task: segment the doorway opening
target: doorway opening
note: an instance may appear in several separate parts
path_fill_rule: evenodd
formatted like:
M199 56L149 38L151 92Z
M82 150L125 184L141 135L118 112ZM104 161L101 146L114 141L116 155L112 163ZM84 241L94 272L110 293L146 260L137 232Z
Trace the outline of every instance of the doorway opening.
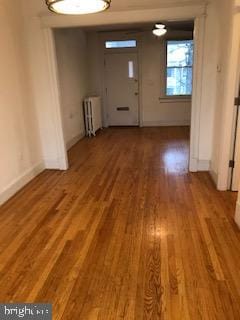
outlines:
M193 37L194 21L183 21L165 22L168 29L167 37L157 38L152 34L152 23L142 24L135 24L130 30L128 25L101 27L90 27L59 29L54 29L56 54L58 65L58 76L61 100L61 109L66 149L70 148L84 136L84 119L82 107L82 102L85 96L100 96L102 100L102 115L104 127L114 126L165 127L187 127L189 133L189 128L193 125L191 129L190 157L189 166L191 171L198 171L194 161L198 157L195 153L198 134L196 125L197 107L193 110L192 104L197 105L198 87L195 79L200 67L195 58L197 48L199 57L201 40L197 39L198 45L194 46L195 41ZM192 71L195 62L195 75Z

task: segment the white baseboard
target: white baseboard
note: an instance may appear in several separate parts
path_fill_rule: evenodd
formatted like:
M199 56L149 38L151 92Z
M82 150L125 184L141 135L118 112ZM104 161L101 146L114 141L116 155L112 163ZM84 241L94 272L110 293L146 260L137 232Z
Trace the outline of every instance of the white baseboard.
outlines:
M198 160L198 171L209 171L210 169L210 161L208 160Z
M218 175L211 167L210 165L210 171L209 172L212 179L215 185L217 186L218 182Z
M240 228L240 202L237 202L236 209L235 217L235 221L239 228Z
M68 151L70 148L71 148L80 140L86 135L84 134L86 133L82 132L80 134L70 140L71 141L66 142L66 147Z
M216 187L217 187L218 181L218 173L214 170L212 161L210 161L210 167L209 172L212 179Z
M46 169L55 170L59 170L60 168L60 162L59 160L45 159L44 160L45 167Z
M143 121L142 126L145 127L153 127L170 126L190 126L191 123L190 120L185 120L177 121L179 120L167 121L163 121L159 120L161 121Z
M210 169L210 161L208 160L200 160L193 158L191 159L190 160L190 164L189 168L190 172L209 171Z
M19 177L10 183L4 190L0 192L0 205L7 201L10 198L23 187L35 177L45 169L44 163L42 162L41 162L36 165L35 165L31 168L27 170Z
M197 172L198 170L198 160L194 158L191 158L190 156L189 171L192 172Z
M68 163L66 167L65 160L66 159L60 158L57 159L44 159L44 161L45 169L54 170L62 170L64 171L68 169Z

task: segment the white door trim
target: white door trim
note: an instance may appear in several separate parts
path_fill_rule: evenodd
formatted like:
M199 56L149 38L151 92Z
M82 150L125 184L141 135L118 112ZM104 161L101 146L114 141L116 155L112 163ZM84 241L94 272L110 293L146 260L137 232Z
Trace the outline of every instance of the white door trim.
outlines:
M195 18L194 29L194 55L193 78L192 106L191 109L191 124L190 147L190 153L189 170L192 172L196 172L200 170L201 163L199 161L199 147L200 125L201 102L202 100L202 84L203 64L204 46L205 24L205 15Z
M217 188L220 190L227 190L229 186L229 161L231 157L232 145L232 133L234 117L234 98L238 89L237 85L239 82L239 75L238 68L240 53L240 35L239 31L240 25L240 12L236 12L233 17L232 32L230 43L229 57L228 62L226 76L226 81L224 86L227 90L224 95L223 100L222 130L222 133L220 137L219 165Z
M53 168L57 166L60 170L68 170L68 162L67 151L64 136L61 107L60 98L60 92L58 78L57 61L55 47L55 43L53 31L51 28L44 28L43 30L45 46L46 50L47 58L47 65L49 72L50 77L49 78L49 82L50 84L49 89L51 93L52 101L51 100L52 109L54 113L54 124L56 133L57 147L58 154L57 158L58 164L53 164ZM47 164L48 167L51 167L51 164Z

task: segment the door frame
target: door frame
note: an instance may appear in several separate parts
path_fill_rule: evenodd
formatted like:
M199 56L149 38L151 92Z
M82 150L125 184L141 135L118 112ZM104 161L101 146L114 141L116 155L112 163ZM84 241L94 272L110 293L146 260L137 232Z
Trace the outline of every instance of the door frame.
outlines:
M229 161L232 160L233 140L233 135L235 114L234 99L238 91L238 86L240 70L240 36L239 32L240 24L240 11L235 11L237 12L233 12L233 18L231 35L230 44L230 49L227 67L226 68L226 80L224 85L227 90L224 94L223 99L222 132L220 139L218 178L217 185L218 190L224 191L230 189L230 174Z
M190 148L189 171L191 172L195 172L199 171L199 149L200 127L200 118L202 98L202 91L203 71L202 64L203 66L204 50L205 22L205 14L195 18L194 23L194 38L193 36L194 44L194 53L193 76L193 89L192 93L191 114L190 139Z
M239 140L240 122L240 105L234 105L233 127L232 132L232 136L231 153L230 162L233 161L233 162L232 166L229 166L229 179L228 184L230 192L231 191L238 191L238 186L236 190L234 187L234 176L236 168L236 157L238 152L239 154L240 150L240 145L238 144ZM237 84L238 89L236 93L236 97L240 97L240 66L238 72L239 77L238 86ZM240 62L240 55L239 57L239 64Z
M138 93L139 91L138 100L138 125L137 123L136 127L141 127L140 107L141 93L141 88L139 82L140 77L139 70L139 54L138 45L137 48L129 49L130 48L116 49L112 49L114 50L108 49L109 51L104 50L104 59L103 64L104 72L103 70L104 81L103 79L104 88L103 92L105 111L104 109L105 117L105 126L107 127L109 126L108 115L107 89L106 72L106 66L105 64L107 55L122 54L126 54L130 53L132 54L136 54L137 59L138 79Z
M190 172L196 172L200 170L199 163L199 147L200 125L201 100L202 94L202 64L204 52L205 20L205 5L194 6L185 10L177 8L170 10L169 8L161 9L131 12L131 21L136 23L145 15L145 22L150 22L167 19L184 20L194 19L195 30L194 43L195 43L194 62L193 87L191 114L190 158L189 167ZM62 167L67 169L67 161L66 146L65 146L60 103L59 99L60 93L58 82L56 63L56 55L54 45L48 46L49 51L48 68L51 75L51 85L54 98L52 107L56 110L55 119L55 123L58 139L59 147L59 158L66 159L63 163ZM61 20L62 17L54 16L49 17L45 16L40 18L43 28L49 35L51 42L54 43L53 32L52 28L59 27L78 27L91 26L94 24L88 20L88 16L81 19L77 17L65 20ZM116 22L116 17L113 18L109 12L108 19L106 15L99 15L95 21L94 25L105 25L115 23L125 23L129 22L128 14L121 13ZM141 98L140 99L140 127L142 124L142 111ZM140 80L139 85L139 97L141 97L141 87L142 85ZM139 61L139 66L141 66L141 56L138 53ZM141 67L139 69L139 79L141 79ZM44 39L46 47L46 36Z

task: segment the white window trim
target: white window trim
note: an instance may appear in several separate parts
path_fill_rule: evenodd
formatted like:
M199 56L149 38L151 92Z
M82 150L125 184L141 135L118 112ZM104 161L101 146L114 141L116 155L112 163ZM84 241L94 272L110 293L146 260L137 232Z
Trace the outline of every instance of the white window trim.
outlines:
M168 96L160 98L159 99L160 103L173 103L177 102L182 103L191 102L192 98L192 96L190 95L188 96Z
M164 69L163 76L162 87L160 99L159 98L160 102L184 102L188 102L192 100L192 94L190 95L168 95L166 94L167 90L167 42L170 41L175 41L194 40L192 39L165 39L167 40L163 41L164 48L162 48L164 53L164 66L162 66ZM192 67L193 69L193 64Z

